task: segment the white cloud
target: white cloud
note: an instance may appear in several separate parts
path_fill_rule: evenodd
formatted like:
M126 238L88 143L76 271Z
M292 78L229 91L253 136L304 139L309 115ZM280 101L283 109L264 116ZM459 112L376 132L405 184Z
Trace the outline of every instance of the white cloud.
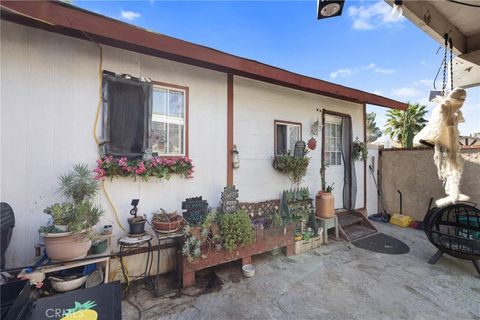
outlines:
M390 26L404 21L403 15L398 18L394 18L391 13L392 9L389 5L382 0L370 5L353 6L349 7L348 11L348 15L353 18L353 28L359 30L371 30L383 26Z
M373 91L372 92L372 93L378 95L382 95L382 91L380 90L375 90Z
M124 19L131 21L140 17L141 15L141 14L136 12L130 11L126 11L122 10L121 13L121 17Z
M375 71L376 73L385 74L392 74L396 72L394 71L396 70L392 69L376 68Z
M421 60L420 63L422 65L426 65L427 61L425 60Z
M342 68L330 73L330 77L333 78L342 77L346 77L350 76L355 72L351 69L347 68Z
M428 86L429 87L433 85L433 80L431 79L419 79L421 80L414 81L413 84L419 86L417 85L421 85Z
M377 67L375 63L371 63L367 65L350 68L342 68L330 73L330 77L332 78L343 77L348 77L353 75L359 72L368 70L372 70L377 73L384 74L390 74L395 72L396 71L392 69L388 69Z
M402 88L397 88L392 90L393 95L399 98L409 100L413 100L418 97L422 95L421 91L414 87L400 87Z

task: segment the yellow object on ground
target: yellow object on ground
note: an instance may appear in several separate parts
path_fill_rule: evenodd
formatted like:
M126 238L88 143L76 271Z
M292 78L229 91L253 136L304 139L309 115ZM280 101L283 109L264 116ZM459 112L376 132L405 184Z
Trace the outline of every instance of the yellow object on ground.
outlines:
M395 214L394 214L391 216L390 223L396 225L397 225L401 227L408 227L413 221L414 220L410 217L405 215Z

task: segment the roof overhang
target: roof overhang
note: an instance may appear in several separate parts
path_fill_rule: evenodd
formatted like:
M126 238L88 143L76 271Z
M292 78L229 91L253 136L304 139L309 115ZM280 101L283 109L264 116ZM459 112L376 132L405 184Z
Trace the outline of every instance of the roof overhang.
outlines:
M442 45L444 44L444 36L447 32L453 41L454 52L457 56L455 59L453 68L455 85L465 88L472 87L480 85L480 8L467 5L469 4L480 5L480 1L476 0L458 0L466 4L457 3L445 0L403 0L403 15L411 21L417 26ZM389 5L393 6L393 0L385 0Z
M103 44L145 54L159 57L201 67L232 74L300 90L358 103L376 105L394 109L406 110L407 104L381 96L295 73L255 61L228 54L217 50L153 32L73 6L55 1L17 1L3 0L1 4L1 18L10 21L52 32L58 33L86 40L90 37Z

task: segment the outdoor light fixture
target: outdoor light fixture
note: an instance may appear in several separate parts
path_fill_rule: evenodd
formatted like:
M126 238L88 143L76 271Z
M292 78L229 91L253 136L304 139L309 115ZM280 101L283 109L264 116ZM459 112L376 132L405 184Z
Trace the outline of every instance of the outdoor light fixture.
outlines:
M341 15L343 10L344 2L346 0L317 0L317 19L320 19L332 17Z
M392 11L391 12L391 16L394 20L398 20L403 14L403 1L401 0L394 0L393 5Z
M239 152L238 151L236 145L234 145L233 148L232 152L233 156L233 167L234 169L238 169L240 166Z

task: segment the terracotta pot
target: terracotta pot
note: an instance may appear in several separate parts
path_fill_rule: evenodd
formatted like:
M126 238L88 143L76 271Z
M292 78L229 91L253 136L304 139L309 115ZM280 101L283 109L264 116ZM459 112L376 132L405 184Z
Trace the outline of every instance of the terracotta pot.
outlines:
M333 217L335 213L334 207L334 197L332 193L322 192L324 191L319 191L316 196L316 215L321 218L329 218Z
M45 243L45 248L49 257L53 260L61 261L65 261L83 258L87 255L89 249L90 249L92 242L86 235L86 232L75 234L70 233L72 232L65 232L63 233L50 233L42 235Z
M162 221L160 221L156 219L152 219L152 224L153 222L154 229L161 231L170 231L179 229L181 227L183 220L184 219L180 216L179 215L176 219L168 222Z

